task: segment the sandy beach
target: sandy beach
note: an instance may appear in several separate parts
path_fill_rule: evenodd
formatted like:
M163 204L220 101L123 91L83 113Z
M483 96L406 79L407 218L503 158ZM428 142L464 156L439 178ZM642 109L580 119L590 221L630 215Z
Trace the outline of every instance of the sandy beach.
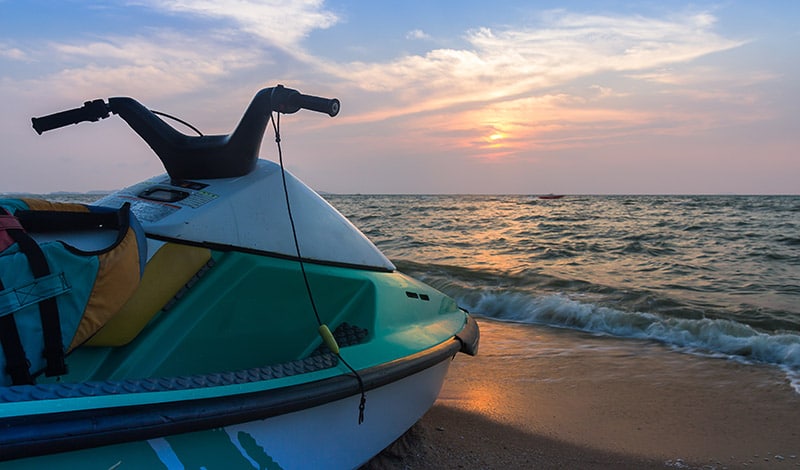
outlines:
M483 319L481 326L481 350L478 357L457 356L451 366L449 376L434 407L405 435L370 463L366 468L411 469L446 468L492 469L497 468L705 468L709 469L768 468L800 468L800 398L780 369L678 352L657 343L609 338L527 325L509 325Z

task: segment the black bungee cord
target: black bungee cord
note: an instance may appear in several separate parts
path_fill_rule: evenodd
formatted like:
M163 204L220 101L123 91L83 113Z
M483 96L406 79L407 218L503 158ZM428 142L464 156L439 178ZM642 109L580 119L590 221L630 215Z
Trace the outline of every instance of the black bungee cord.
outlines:
M317 308L301 254L295 225L292 213L286 180L285 171L282 155L280 132L280 112L278 112L276 119L270 110L270 118L274 129L284 194L286 206L296 252L300 268L312 310L319 328L319 333L322 337L325 343L337 357L353 374L358 382L360 395L359 413L358 422L359 425L364 422L364 414L366 399L364 383L360 375L341 355L338 345L335 340L327 325L322 322Z

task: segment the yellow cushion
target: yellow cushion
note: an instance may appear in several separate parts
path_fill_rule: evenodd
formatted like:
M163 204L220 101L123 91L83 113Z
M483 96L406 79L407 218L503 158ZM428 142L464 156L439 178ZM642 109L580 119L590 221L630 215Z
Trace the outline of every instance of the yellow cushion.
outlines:
M85 204L73 203L55 202L41 199L24 198L20 199L27 205L30 210L39 211L50 211L73 212L89 212L89 208Z
M138 288L124 306L92 337L85 344L89 346L123 346L135 338L144 327L183 286L209 261L211 254L209 249L171 243L166 243L154 254L147 264Z
M132 228L128 228L127 233L116 249L105 252L98 256L99 267L93 288L74 336L68 349L70 351L84 342L121 314L134 298L137 292L141 291L140 272L140 261L136 234Z

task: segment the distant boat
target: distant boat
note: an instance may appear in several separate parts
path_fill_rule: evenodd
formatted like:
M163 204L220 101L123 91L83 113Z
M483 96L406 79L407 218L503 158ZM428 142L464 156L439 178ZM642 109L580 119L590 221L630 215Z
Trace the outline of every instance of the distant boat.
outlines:
M538 198L541 199L560 199L564 197L564 195L557 195L550 193L552 194L543 195L539 195Z

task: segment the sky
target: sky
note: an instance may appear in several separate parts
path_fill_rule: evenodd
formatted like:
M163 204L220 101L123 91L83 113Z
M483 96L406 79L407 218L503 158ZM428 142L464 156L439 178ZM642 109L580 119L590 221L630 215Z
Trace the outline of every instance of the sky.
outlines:
M208 134L231 133L254 93L279 83L308 94L341 99L341 112L336 118L305 111L281 117L281 142L285 166L317 191L338 193L575 194L800 194L800 2L731 0L681 2L665 1L405 1L141 0L99 1L0 0L0 193L109 190L123 187L165 171L153 153L117 116L94 123L84 123L36 135L29 118L81 106L87 100L129 95L153 109L179 116ZM278 160L271 128L261 147L261 158Z

